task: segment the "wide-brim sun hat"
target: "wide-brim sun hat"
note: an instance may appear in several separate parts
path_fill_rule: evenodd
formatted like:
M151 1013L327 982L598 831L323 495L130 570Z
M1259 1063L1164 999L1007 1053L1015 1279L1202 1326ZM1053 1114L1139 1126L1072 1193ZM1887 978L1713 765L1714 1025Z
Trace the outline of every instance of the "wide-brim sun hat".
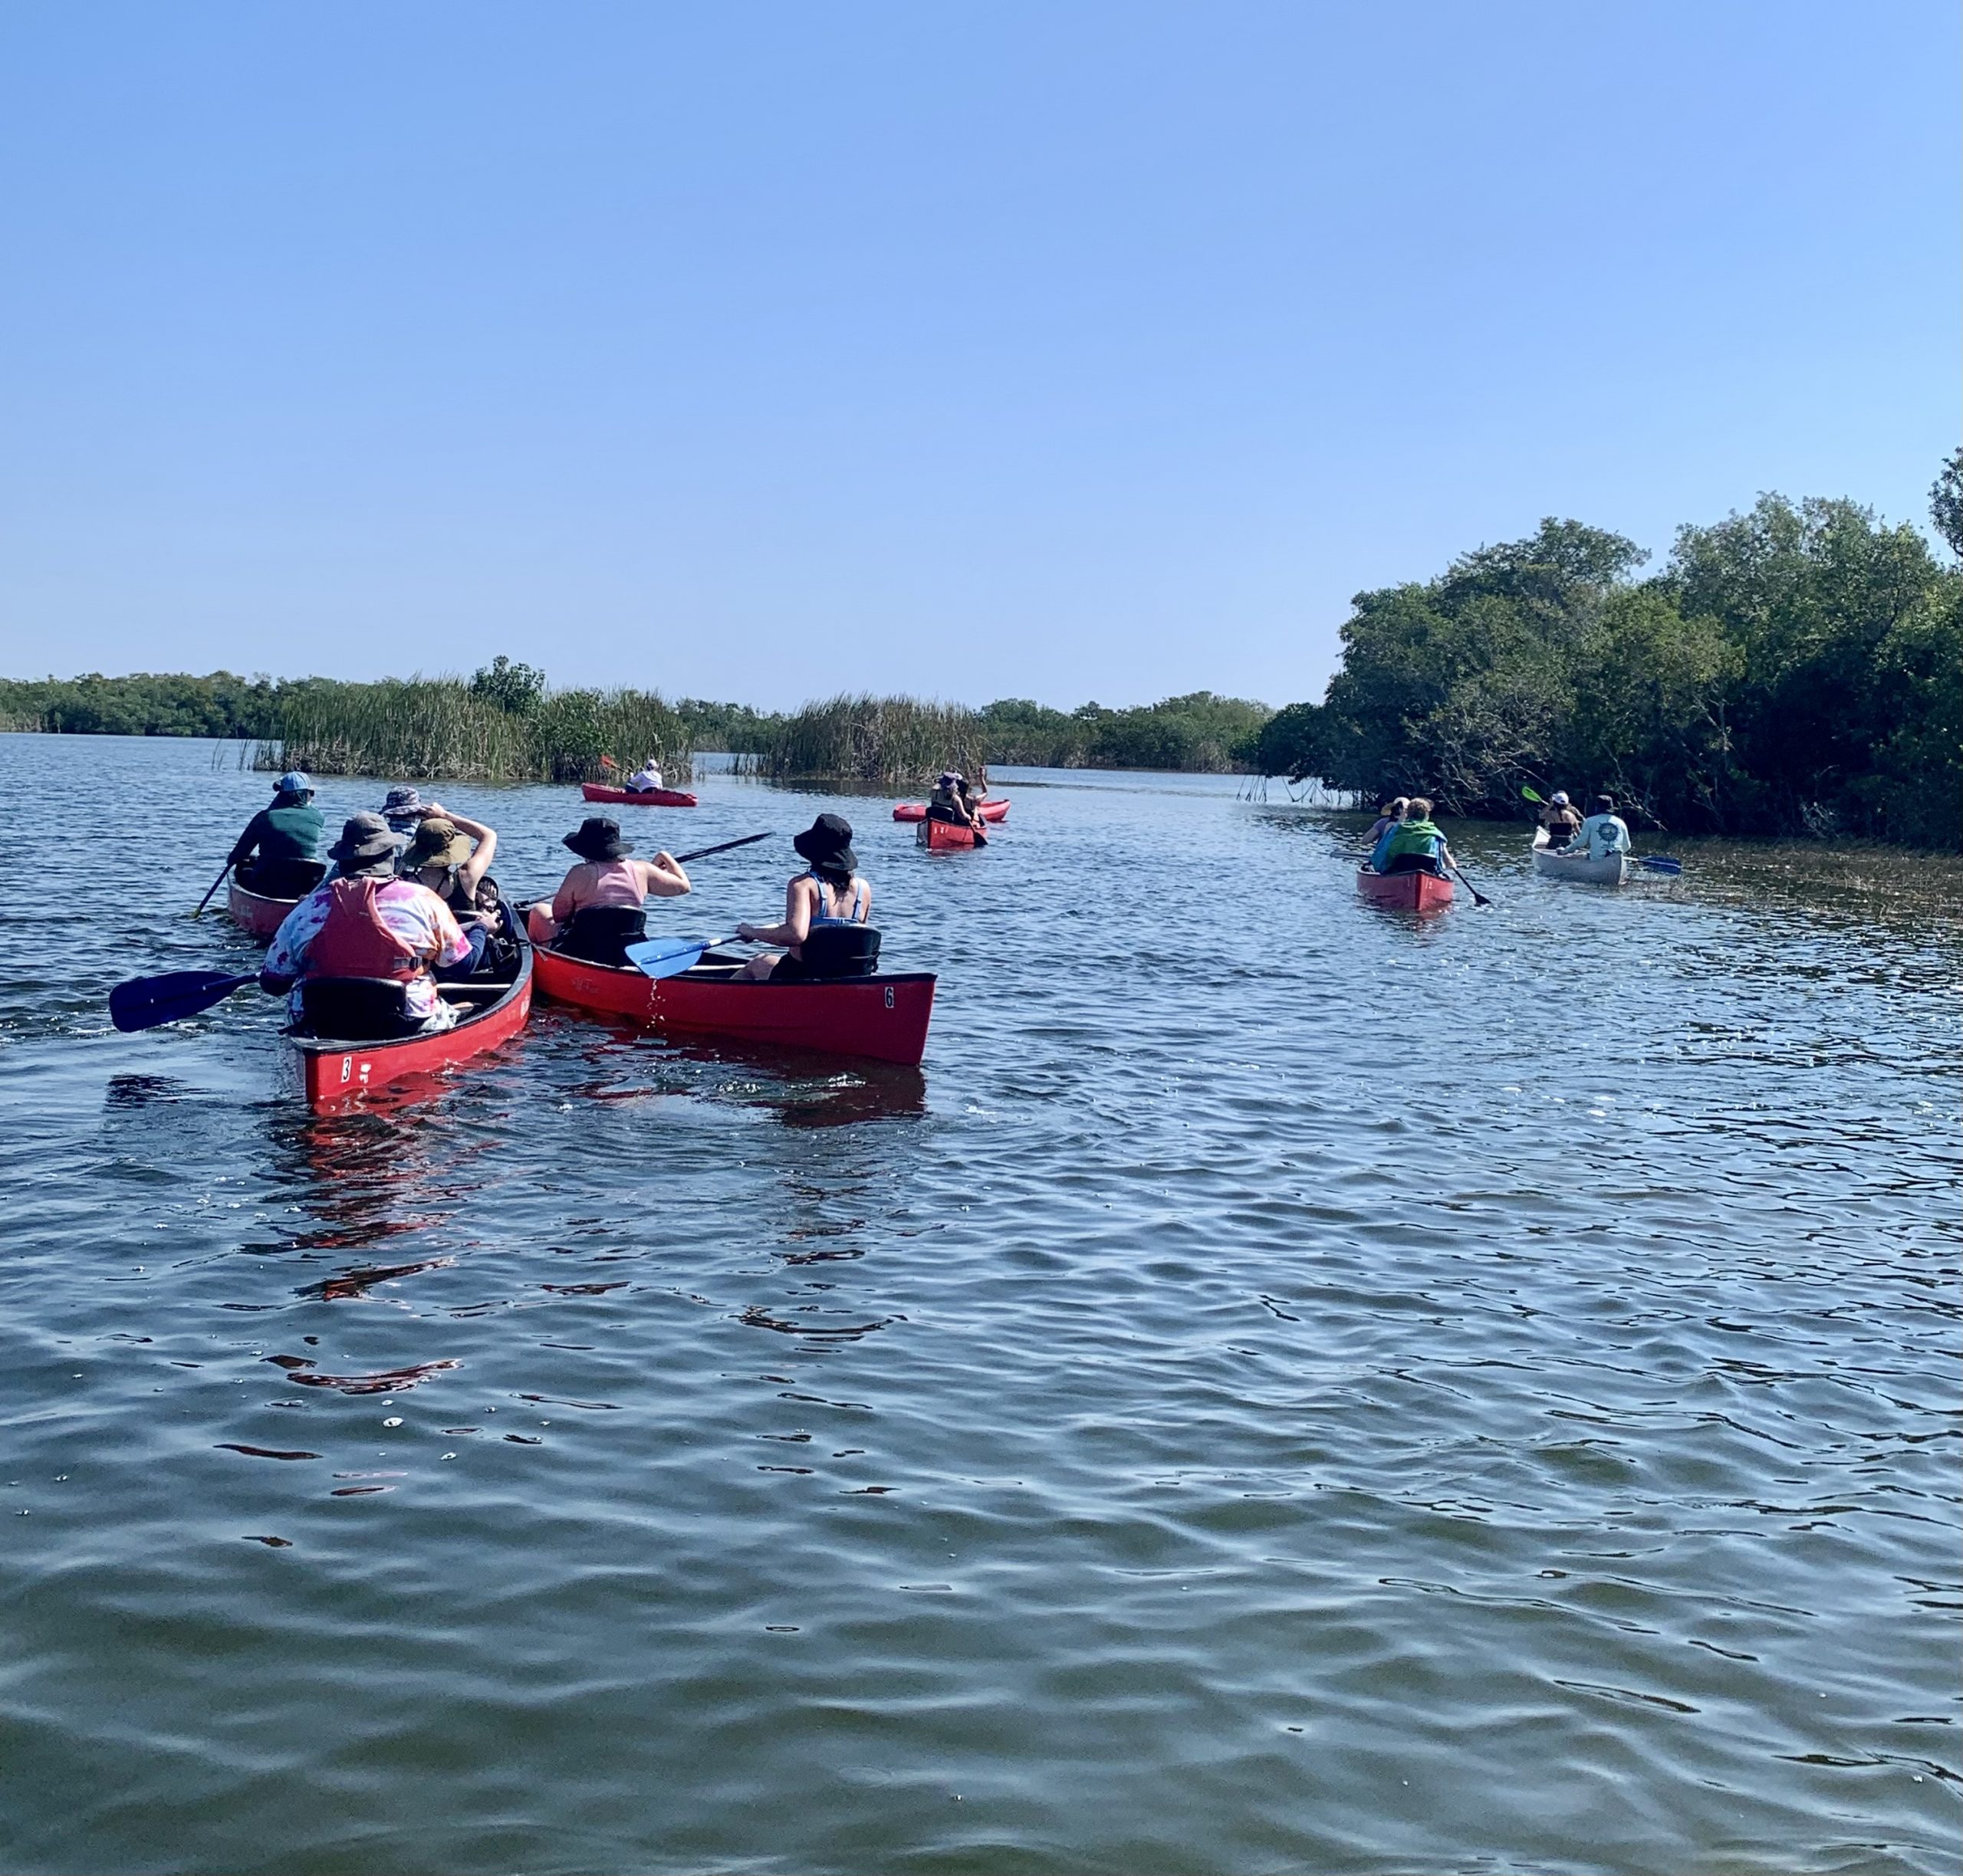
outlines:
M368 865L386 857L392 859L402 847L403 838L390 829L381 815L362 812L348 818L344 825L341 838L327 849L329 857L345 867Z
M609 816L590 816L584 820L578 829L562 838L562 844L584 859L591 861L610 860L624 857L633 852L633 843L623 838L618 823Z
M965 780L959 773L950 770L942 772L939 777L938 785L942 787L959 785Z
M275 784L275 792L292 793L311 793L314 791L311 779L304 771L293 770L281 774Z
M812 863L831 865L849 871L857 871L857 859L851 844L853 832L849 823L837 814L827 813L817 815L811 828L794 836L792 844L797 853Z
M387 817L416 816L419 817L422 803L419 790L411 784L390 787L378 812Z
M465 862L475 849L473 842L452 822L444 817L428 817L423 820L403 854L404 865L411 870L429 866L455 866Z

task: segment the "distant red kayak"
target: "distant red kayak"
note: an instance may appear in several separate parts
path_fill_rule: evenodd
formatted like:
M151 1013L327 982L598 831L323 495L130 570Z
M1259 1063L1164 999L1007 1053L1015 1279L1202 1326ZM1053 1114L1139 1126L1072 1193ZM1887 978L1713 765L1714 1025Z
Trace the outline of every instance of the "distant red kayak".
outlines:
M600 784L587 783L580 784L584 798L590 802L643 807L696 807L699 798L692 793L660 789L636 792Z
M1357 890L1371 904L1387 908L1423 912L1440 911L1452 904L1455 890L1451 879L1425 872L1409 872L1382 876L1366 867L1356 875Z
M923 819L916 826L917 843L931 852L949 852L970 849L987 843L969 826L939 820Z
M595 964L541 948L534 954L541 994L552 1000L654 1025L673 1033L722 1036L748 1043L811 1050L918 1066L923 1053L937 981L932 974L880 974L832 981L778 984L735 981L736 961L712 954L691 971L657 981L636 969Z
M1007 798L985 800L979 807L978 813L985 822L998 823L1005 820L1009 809L1009 803ZM923 821L926 816L926 804L903 802L894 807L892 817L895 822L911 823Z

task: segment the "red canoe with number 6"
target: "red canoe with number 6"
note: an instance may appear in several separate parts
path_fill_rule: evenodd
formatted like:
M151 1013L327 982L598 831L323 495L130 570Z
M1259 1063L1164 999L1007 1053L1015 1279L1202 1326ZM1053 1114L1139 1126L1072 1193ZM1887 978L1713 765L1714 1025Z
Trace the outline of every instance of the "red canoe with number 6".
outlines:
M502 908L505 935L515 945L516 964L494 976L440 982L439 995L459 1011L458 1020L448 1030L367 1040L340 1039L288 1030L283 1033L284 1045L299 1063L307 1102L317 1112L338 1111L386 1092L400 1098L415 1091L417 1083L436 1083L445 1072L507 1041L522 1028L529 1014L534 985L533 951L521 922L506 904Z
M1005 820L1009 810L1009 803L1007 798L984 800L977 810L984 822L1000 823ZM894 806L892 817L895 822L909 823L924 821L927 811L925 804L916 803L903 803Z
M588 783L580 784L584 798L590 802L646 807L693 807L698 805L698 797L692 793L664 789L634 791L600 784Z
M636 969L600 964L540 948L535 954L541 994L554 1000L659 1027L670 1033L725 1037L747 1042L919 1065L924 1053L936 982L933 974L879 974L828 981L778 984L737 981L738 959L711 953L692 970L663 980L651 979Z
M1455 890L1451 879L1425 872L1409 872L1382 876L1366 867L1356 874L1357 890L1367 902L1382 908L1428 913L1443 909L1452 904Z

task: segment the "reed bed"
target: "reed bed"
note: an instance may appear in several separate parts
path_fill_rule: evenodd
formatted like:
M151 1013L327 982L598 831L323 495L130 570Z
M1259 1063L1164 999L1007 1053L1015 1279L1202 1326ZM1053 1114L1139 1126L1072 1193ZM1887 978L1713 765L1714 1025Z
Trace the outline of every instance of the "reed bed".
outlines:
M774 779L804 777L853 780L898 788L930 782L948 767L978 777L985 764L983 725L977 713L964 707L899 696L842 694L769 723L758 738L762 746L741 763L745 770Z
M657 692L569 689L544 693L524 710L506 709L456 678L416 678L369 684L317 685L289 700L282 712L282 734L257 744L252 766L265 770L298 767L314 774L496 782L577 782L602 779L608 772L604 757L629 770L653 754L669 773L686 777L693 759L686 724Z

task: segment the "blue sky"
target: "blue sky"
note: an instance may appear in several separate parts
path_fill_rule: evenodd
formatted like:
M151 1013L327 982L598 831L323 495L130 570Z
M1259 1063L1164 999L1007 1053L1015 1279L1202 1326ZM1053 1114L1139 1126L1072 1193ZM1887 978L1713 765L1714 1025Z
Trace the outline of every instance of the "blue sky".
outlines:
M1679 522L1715 519L1765 490L1850 495L1921 524L1928 484L1960 435L1958 15L1950 0L1846 4L17 4L0 31L0 674L227 668L356 677L472 668L501 650L568 682L628 683L777 706L845 688L1123 705L1201 686L1281 702L1320 695L1352 593L1439 570L1454 554L1571 514L1665 550Z

